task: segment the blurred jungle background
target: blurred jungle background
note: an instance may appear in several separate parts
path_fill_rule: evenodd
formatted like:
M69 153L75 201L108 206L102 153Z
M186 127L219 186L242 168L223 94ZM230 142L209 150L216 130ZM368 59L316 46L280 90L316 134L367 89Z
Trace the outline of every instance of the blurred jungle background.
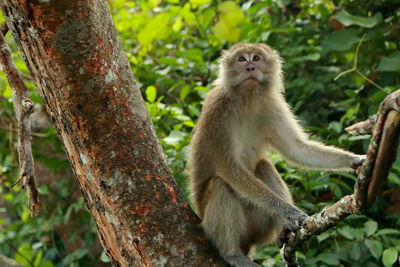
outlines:
M345 127L365 119L376 112L384 96L400 88L400 0L268 0L264 1L168 0L108 0L109 6L122 43L143 94L149 112L177 182L185 194L186 173L186 154L191 131L200 113L203 99L216 75L217 63L221 50L237 42L265 42L279 51L284 61L286 96L293 109L309 132L312 138L359 153L365 153L369 142L369 136L353 138L344 131ZM38 217L30 219L25 190L11 186L18 176L16 146L16 126L12 108L11 91L2 72L0 76L0 254L10 257L27 266L107 266L108 259L97 240L95 224L85 206L55 130L48 122L41 106L41 100L11 35L7 33L7 40L13 50L13 54L29 88L31 97L38 105L33 120L33 150L36 163L42 209ZM393 166L389 178L378 199L364 216L350 216L337 226L305 243L298 252L299 262L305 266L399 266L400 238L400 158ZM296 203L310 215L352 192L355 178L353 173L314 172L294 168L285 163L279 155L273 154L273 160L278 170L289 185ZM257 250L257 258L263 260L263 266L283 266L276 246L267 246Z

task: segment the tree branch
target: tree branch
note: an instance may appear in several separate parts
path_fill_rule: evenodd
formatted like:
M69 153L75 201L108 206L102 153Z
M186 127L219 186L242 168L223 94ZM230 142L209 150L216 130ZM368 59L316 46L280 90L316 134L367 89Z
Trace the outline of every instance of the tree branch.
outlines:
M34 175L34 165L31 146L31 142L30 138L31 134L30 115L33 111L33 104L28 95L27 89L23 81L20 73L16 67L12 58L10 50L2 34L0 36L0 63L6 76L12 90L14 109L18 124L18 152L20 176L15 183L19 182L22 188L26 188L28 195L29 205L31 216L36 216L40 210L39 197ZM1 28L3 33L3 25Z
M359 168L358 175L354 189L354 194L350 195L344 197L336 203L313 215L305 221L300 229L297 232L288 234L288 240L281 249L281 254L286 266L298 266L297 260L295 255L296 247L305 241L311 236L320 234L335 225L346 217L351 214L362 214L375 199L379 192L381 186L386 179L391 166L395 159L400 135L400 90L399 90L387 96L381 104L378 114L371 117L366 121L350 126L350 132L362 132L361 129L366 132L368 128L373 128L371 141L368 149L367 158L361 167ZM376 122L372 123L373 119ZM375 116L376 118L370 119Z
M367 120L354 124L344 129L346 131L354 136L361 135L371 134L372 132L377 119L377 114L373 114L375 115L370 116Z

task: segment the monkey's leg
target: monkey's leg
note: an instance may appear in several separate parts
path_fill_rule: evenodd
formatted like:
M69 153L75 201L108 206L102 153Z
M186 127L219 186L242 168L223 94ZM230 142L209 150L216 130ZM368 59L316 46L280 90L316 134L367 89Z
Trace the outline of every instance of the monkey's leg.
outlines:
M282 219L264 208L256 206L250 203L245 209L246 218L248 218L248 244L268 244L273 242L281 231L282 231L284 223ZM287 202L293 204L292 198L286 184L280 176L271 162L267 159L263 159L258 162L255 172L256 177L263 181L269 188Z
M209 198L206 205L202 225L207 236L213 241L214 245L218 248L219 252L226 262L235 267L254 267L258 265L250 260L242 251L241 246L241 241L247 233L245 213L244 212L242 203L238 196L233 191L221 178L216 177L210 181L207 190L207 194Z
M255 172L256 177L258 178L268 185L269 188L276 193L283 199L288 203L293 204L293 201L289 190L286 184L277 171L272 163L267 159L261 159L257 164Z

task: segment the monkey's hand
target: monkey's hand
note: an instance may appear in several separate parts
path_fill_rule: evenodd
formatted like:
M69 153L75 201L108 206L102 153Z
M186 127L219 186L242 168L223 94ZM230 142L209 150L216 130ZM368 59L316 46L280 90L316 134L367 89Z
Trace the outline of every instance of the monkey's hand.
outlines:
M367 156L365 155L360 155L354 159L351 163L351 166L350 167L355 170L357 170L363 163L366 160Z
M296 207L295 206L291 206L290 210L287 212L285 217L284 218L285 227L290 231L297 231L300 227L303 221L309 217L308 215Z
M293 205L290 210L287 214L284 219L285 224L282 230L278 236L276 242L277 245L280 249L283 245L283 244L287 242L289 233L297 231L301 226L304 220L305 220L310 217L305 213Z

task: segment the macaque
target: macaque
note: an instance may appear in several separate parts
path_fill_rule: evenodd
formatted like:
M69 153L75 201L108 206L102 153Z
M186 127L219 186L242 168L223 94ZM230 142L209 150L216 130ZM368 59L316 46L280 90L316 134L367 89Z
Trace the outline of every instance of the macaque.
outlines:
M266 156L267 148L272 148L281 154L286 160L295 165L312 169L333 170L350 170L360 165L366 157L309 140L304 131L297 121L284 98L284 90L282 78L281 60L277 52L265 44L237 44L223 52L220 62L218 77L214 84L215 88L208 93L198 122L193 133L189 158L191 200L202 220L202 226L206 235L213 243L227 263L233 266L259 266L248 257L255 245L271 243L282 230L295 231L308 216L295 206L287 186L271 162Z

